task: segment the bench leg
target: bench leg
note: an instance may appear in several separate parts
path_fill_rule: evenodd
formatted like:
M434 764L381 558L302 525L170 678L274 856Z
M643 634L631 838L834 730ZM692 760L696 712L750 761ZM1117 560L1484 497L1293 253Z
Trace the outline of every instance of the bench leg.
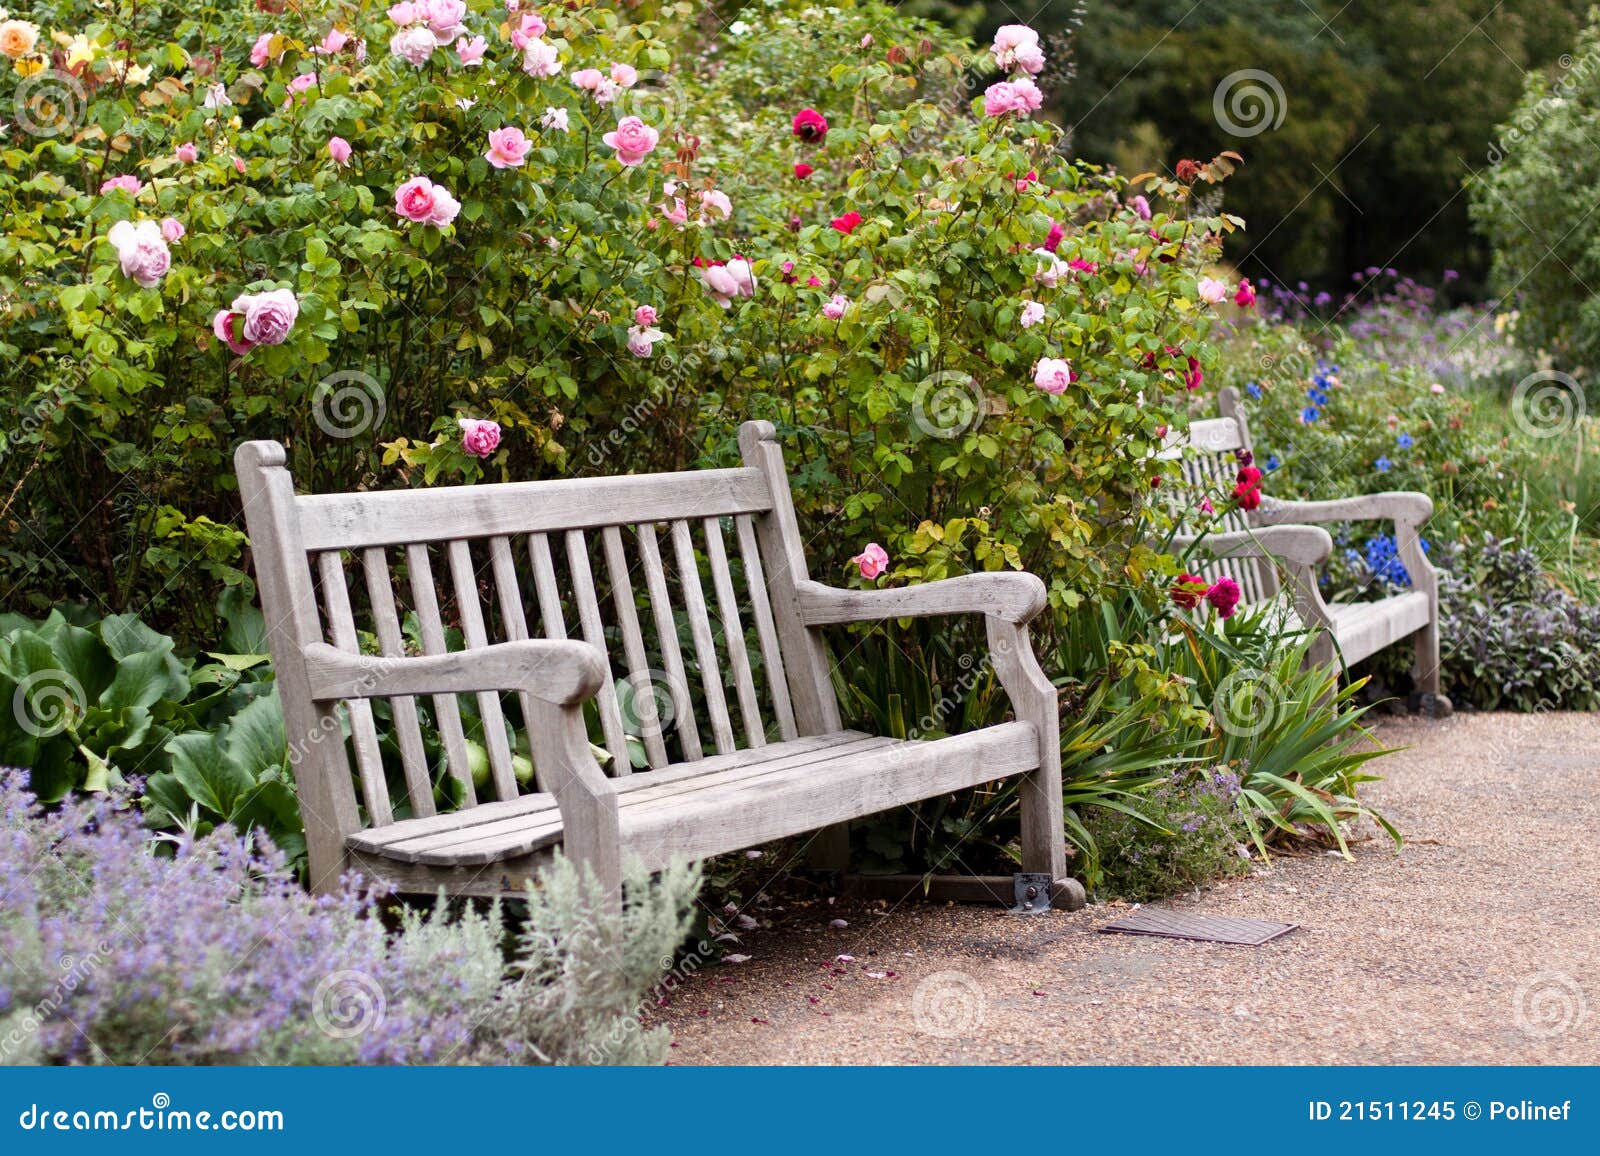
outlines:
M1438 624L1435 618L1414 636L1415 654L1414 675L1418 691L1425 694L1437 694L1440 689L1440 645Z
M845 871L849 865L850 824L846 822L833 825L819 830L812 836L806 852L807 865L814 869L832 871Z

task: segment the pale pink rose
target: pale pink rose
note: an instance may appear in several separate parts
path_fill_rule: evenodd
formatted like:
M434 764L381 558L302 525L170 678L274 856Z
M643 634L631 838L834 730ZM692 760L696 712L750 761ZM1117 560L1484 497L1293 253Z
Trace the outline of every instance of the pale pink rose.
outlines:
M391 38L389 47L392 55L400 57L415 67L420 68L427 62L438 45L432 32L424 25L416 24L401 29Z
M681 226L687 224L688 216L686 204L682 198L673 198L671 204L663 203L662 210L667 220L671 223Z
M701 216L706 217L719 216L723 219L728 219L731 215L732 208L730 198L720 190L704 190L699 194L701 206Z
M551 131L556 131L564 133L569 131L569 116L567 108L547 107L540 119L541 128Z
M1044 70L1046 59L1041 47L1035 44L1019 47L1015 52L1015 66L1022 72L1035 77Z
M415 23L423 18L423 13L420 4L411 2L411 0L403 0L389 8L386 13L391 21L400 26L407 26Z
M459 204L443 186L437 185L424 176L416 176L405 182L395 190L395 206L397 214L410 221L429 224L442 228L452 222L460 209Z
M1018 111L1025 112L1037 111L1042 105L1043 94L1034 81L1023 75L1010 82L1019 105Z
M271 58L271 42L277 33L269 31L261 34L253 45L250 55L250 61L252 65L258 68L265 66Z
M627 347L631 353L640 358L649 358L653 352L653 345L664 336L661 330L648 325L639 324L628 329Z
M284 343L298 316L299 306L295 294L290 289L276 289L257 294L243 295L235 299L231 309L244 315L242 333L245 339L255 345L274 345Z
M437 45L441 47L448 46L459 36L465 33L464 20L468 11L465 0L420 0L417 6L420 15L427 27L433 34Z
M169 244L179 242L186 234L186 227L177 219L171 216L162 219L160 223L160 230L163 237Z
M836 321L842 319L850 304L849 298L843 294L835 294L821 308L822 315L829 320Z
M455 46L460 63L464 66L469 67L477 66L481 63L487 48L487 41L480 35L469 40L464 37L456 41Z
M1025 25L1012 24L1002 26L997 30L990 50L1000 68L1008 71L1017 68L1036 74L1044 65L1043 55L1040 49L1038 33ZM1036 60L1039 67L1029 67Z
M605 144L615 150L618 161L625 167L638 166L655 148L659 138L659 133L636 116L627 116L620 120L615 131L603 135L602 139Z
M288 107L300 96L315 86L318 80L316 73L298 74L286 85L287 94L283 107Z
M1055 288L1061 279L1069 275L1068 266L1053 252L1043 247L1032 250L1032 255L1040 259L1040 265L1034 274L1035 280L1049 288Z
M633 87L638 79L638 74L635 68L625 63L613 63L610 72L610 79L618 86L625 89Z
M126 174L108 179L101 184L100 195L108 195L117 190L121 190L127 193L131 198L137 198L143 187L142 183L137 177L130 174Z
M204 107L210 110L215 110L232 105L232 101L228 94L226 86L221 83L214 83L207 88L203 103Z
M486 459L494 453L501 441L501 426L496 422L489 419L459 418L458 423L462 433L461 446L465 452Z
M176 160L185 163L194 163L198 158L199 154L197 146L190 141L179 145L175 151Z
M592 92L598 89L606 78L598 69L588 68L577 71L571 74L572 83L579 88Z
M336 164L343 165L348 164L352 155L352 148L346 140L339 136L331 136L327 145L327 151L330 157Z
M637 326L648 327L654 325L658 319L657 309L648 305L639 305L635 310L633 315Z
M886 572L889 567L889 557L885 549L876 542L870 542L860 553L849 560L857 566L862 579L874 580Z
M244 314L236 310L221 310L215 316L213 322L213 332L218 338L226 343L232 352L241 355L248 353L255 345L243 337L242 328L244 321Z
M609 77L603 77L594 90L595 101L601 105L609 105L622 90L622 87Z
M1030 328L1043 320L1046 313L1045 307L1041 303L1030 300L1025 300L1020 317L1020 323L1023 328Z
M1071 383L1071 365L1064 359L1052 358L1042 358L1035 369L1034 384L1045 392L1055 395L1063 393Z
M756 285L750 263L742 258L735 258L724 265L708 266L700 269L702 280L720 306L729 309L732 299L753 297Z
M492 131L489 135L489 148L484 157L494 167L501 169L520 166L525 163L528 154L531 149L531 143L520 128L508 126Z
M349 42L350 38L348 34L335 27L328 32L320 43L312 49L313 53L324 55L334 55L341 51Z
M1211 304L1219 304L1227 298L1229 290L1227 283L1219 279L1208 277L1203 277L1198 280L1197 290L1199 297L1204 301Z
M137 222L118 221L108 230L107 239L117 252L123 274L145 288L156 288L170 268L171 258L162 227L153 221L146 220Z
M539 39L531 39L524 49L522 68L529 75L546 78L556 76L562 68L557 47L549 42Z
M1433 383L1430 387L1430 392L1433 394L1443 394L1445 391L1445 387L1440 383Z
M548 29L545 21L536 13L528 13L521 16L517 26L512 32L512 43L519 49L525 48L530 41L543 37Z

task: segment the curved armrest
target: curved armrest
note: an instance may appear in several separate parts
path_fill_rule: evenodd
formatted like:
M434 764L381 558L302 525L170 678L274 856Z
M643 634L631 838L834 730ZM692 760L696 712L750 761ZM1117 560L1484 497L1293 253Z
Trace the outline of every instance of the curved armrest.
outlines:
M304 650L312 695L317 701L493 691L518 691L559 706L569 706L593 697L604 682L604 660L597 648L576 640L520 640L438 655L391 657L352 654L325 643L310 643Z
M1434 506L1431 497L1421 492L1392 491L1341 499L1317 501L1298 501L1264 498L1256 514L1257 520L1264 525L1291 523L1299 524L1370 520L1394 520L1420 527L1432 514Z
M1190 535L1177 536L1172 541L1172 546L1181 548L1196 544L1216 558L1257 558L1280 559L1287 563L1305 567L1318 565L1332 555L1333 541L1327 531L1312 525L1265 526L1254 530L1231 531L1200 536Z
M986 615L1020 626L1035 617L1048 602L1044 582L1033 574L1016 571L971 574L904 587L875 590L857 590L832 587L808 580L796 584L796 596L801 618L807 626L969 613Z

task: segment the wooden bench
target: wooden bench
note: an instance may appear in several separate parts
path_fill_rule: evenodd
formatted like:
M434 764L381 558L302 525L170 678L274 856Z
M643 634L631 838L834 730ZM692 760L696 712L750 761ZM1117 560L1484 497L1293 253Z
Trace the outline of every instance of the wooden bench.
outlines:
M1299 623L1320 631L1309 658L1322 664L1338 660L1347 667L1409 637L1415 649L1414 672L1419 706L1436 715L1450 713L1451 702L1439 692L1438 574L1421 548L1419 530L1433 512L1432 499L1424 493L1395 491L1327 501L1284 501L1263 495L1256 511L1230 509L1216 516L1220 530L1203 534L1179 533L1171 547L1179 552L1194 544L1208 557L1198 570L1209 581L1231 576L1241 587L1243 606L1269 601L1281 593L1280 574L1288 579L1290 599ZM1376 601L1327 603L1322 596L1316 568L1330 557L1334 542L1321 523L1385 520L1393 524L1396 553L1411 579L1410 589ZM1239 466L1237 451L1254 452L1246 416L1234 388L1219 390L1220 418L1193 421L1185 433L1173 437L1166 452L1178 458L1189 492L1231 493Z
M1029 573L987 573L880 591L833 588L810 580L780 449L770 423L748 422L740 429L741 469L297 497L280 444L262 440L239 446L235 459L296 774L314 889L327 892L351 867L403 891L497 896L521 890L559 843L616 895L625 858L653 870L827 827L837 860L839 823L1009 776L1021 776L1022 871L1066 882L1057 694L1034 658L1025 626L1047 603L1044 583ZM820 628L832 624L951 614L984 615L993 670L1013 703L1015 720L952 737L899 740L843 728ZM518 723L532 757L534 783L518 782ZM430 758L418 703L430 703L437 756ZM590 744L586 710L604 741L604 767ZM451 775L455 806L440 805L437 783ZM474 784L473 753L487 759Z

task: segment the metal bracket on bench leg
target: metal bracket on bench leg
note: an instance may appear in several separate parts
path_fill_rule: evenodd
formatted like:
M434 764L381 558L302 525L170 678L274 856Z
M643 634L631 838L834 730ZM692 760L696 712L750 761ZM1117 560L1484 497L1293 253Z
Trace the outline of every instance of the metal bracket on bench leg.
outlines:
M1013 888L1015 903L1009 910L1010 914L1033 915L1048 913L1051 909L1051 894L1053 881L1050 874L1021 872L1013 875Z

